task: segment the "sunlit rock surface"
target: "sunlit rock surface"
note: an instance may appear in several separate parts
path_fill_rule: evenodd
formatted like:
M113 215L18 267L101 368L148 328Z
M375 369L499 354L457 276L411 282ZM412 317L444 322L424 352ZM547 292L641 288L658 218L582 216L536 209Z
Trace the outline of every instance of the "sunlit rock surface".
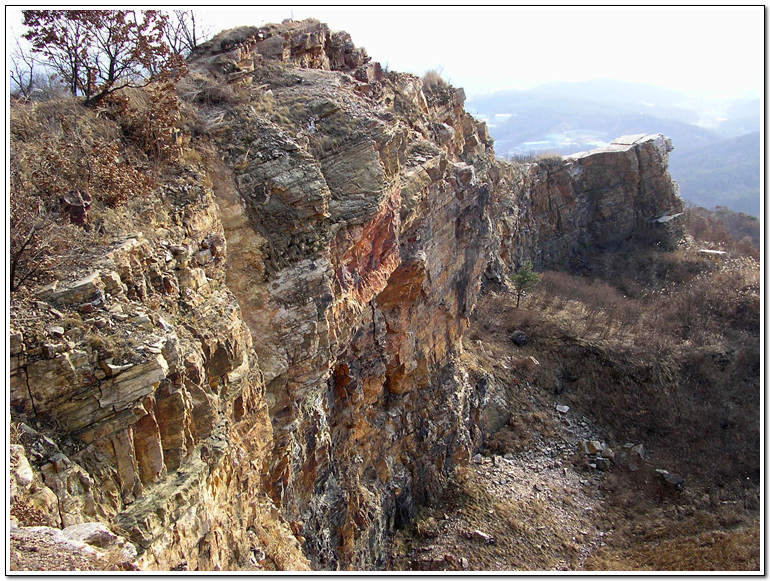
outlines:
M59 502L61 526L103 520L137 546L137 563L145 569L369 569L382 567L385 542L424 503L438 496L456 466L468 461L491 429L484 387L470 384L457 356L484 279L499 277L529 258L538 266L573 265L594 248L649 233L652 218L679 211L681 203L666 168L670 142L660 136L622 138L607 149L515 167L495 159L487 128L463 110L463 90L442 86L427 91L416 76L385 72L343 33L334 33L316 21L228 30L197 49L190 61L191 71L240 85L250 96L224 108L224 127L212 142L222 162L212 176L192 175L167 184L163 209L141 226L151 233L117 241L98 264L84 265L83 279L42 289L39 296L54 309L89 301L111 331L103 335L131 350L129 364L100 359L97 339L73 334L45 348L12 327L10 399L13 410L28 421L54 419L70 441L67 450L44 449L30 461ZM30 427L29 447L43 438ZM26 486L22 461L16 481Z

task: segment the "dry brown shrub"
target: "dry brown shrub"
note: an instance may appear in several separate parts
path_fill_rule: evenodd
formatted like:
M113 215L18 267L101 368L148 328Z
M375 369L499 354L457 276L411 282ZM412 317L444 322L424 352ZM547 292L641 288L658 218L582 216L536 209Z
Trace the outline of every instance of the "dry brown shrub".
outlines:
M44 284L54 279L58 268L62 267L69 263L76 263L80 255L79 248L93 236L62 218L57 204L49 196L41 195L25 176L20 169L16 159L12 157L10 166L9 225L9 246L8 250L10 291L17 291L24 285L31 283Z
M180 80L176 85L176 89L181 99L187 102L208 107L219 106L229 106L244 102L247 93L239 87L228 83L223 79L216 79L210 76L197 73L191 73Z
M121 144L119 134L114 124L69 99L57 103L51 102L13 107L11 111L11 156L17 166L18 184L31 189L30 193L38 197L49 210L58 207L58 197L72 190L87 191L97 203L115 207L130 198L149 195L155 182L148 171L141 169L142 164Z
M40 526L53 526L53 519L31 503L28 498L21 496L16 496L11 502L9 511L11 516L16 518L21 526L27 527Z
M124 136L135 146L151 159L157 162L175 161L180 156L182 149L181 135L178 128L180 123L180 102L171 83L162 83L142 89L126 89L109 95L99 103L100 109L114 119L120 127Z
M449 85L438 70L429 70L424 75L422 79L424 91L433 92L439 90L446 89Z
M10 229L11 263L14 274L11 287L16 291L22 283L34 280L40 284L58 276L56 269L76 264L89 249L97 247L98 228L91 228L101 220L93 218L104 213L107 208L119 207L127 201L150 196L155 190L155 171L149 167L145 153L124 142L120 128L103 114L85 108L72 98L37 103L15 103L10 112ZM79 215L68 214L63 196L79 197L91 202Z

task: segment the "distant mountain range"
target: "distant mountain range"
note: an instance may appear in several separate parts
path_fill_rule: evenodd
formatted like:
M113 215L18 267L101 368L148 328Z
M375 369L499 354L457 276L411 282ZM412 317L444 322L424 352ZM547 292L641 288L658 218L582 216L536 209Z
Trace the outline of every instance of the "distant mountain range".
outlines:
M572 83L548 83L532 89L517 91L503 91L471 99L466 104L468 110L487 122L499 156L511 156L550 152L564 155L604 146L620 135L643 133L662 133L672 139L675 149L671 155L670 172L681 186L684 199L709 207L718 205L759 216L759 146L760 104L758 99L710 100L697 99L682 93L645 84L605 80Z

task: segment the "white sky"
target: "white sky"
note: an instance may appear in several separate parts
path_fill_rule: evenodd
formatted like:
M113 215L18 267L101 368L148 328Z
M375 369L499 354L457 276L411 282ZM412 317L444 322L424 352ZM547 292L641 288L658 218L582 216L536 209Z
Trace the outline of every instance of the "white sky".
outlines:
M458 7L405 8L332 8L287 6L283 8L239 8L201 11L201 16L216 28L277 22L292 15L297 19L314 16L336 30L349 31L356 46L364 46L371 57L394 70L422 74L429 69L443 67L444 76L469 94L509 88L522 88L550 81L574 81L603 78L642 82L677 90L734 96L764 88L764 8L694 7L665 8L595 7L462 8Z
M293 6L269 7L195 8L204 24L217 31L242 25L259 25L292 17L296 20L314 16L334 29L349 31L356 46L364 46L371 57L393 70L421 74L430 69L443 69L443 76L459 87L464 87L468 95L509 88L526 88L550 81L575 81L602 78L641 82L693 93L704 93L714 96L758 96L764 86L764 6L742 8L697 6L671 8L615 7L501 7L479 8L445 7L402 8ZM7 27L22 31L20 9L6 9Z

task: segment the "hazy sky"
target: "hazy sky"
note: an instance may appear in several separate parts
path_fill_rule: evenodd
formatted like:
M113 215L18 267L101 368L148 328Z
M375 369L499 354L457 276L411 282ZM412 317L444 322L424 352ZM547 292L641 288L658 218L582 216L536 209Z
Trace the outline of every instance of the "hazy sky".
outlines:
M312 16L328 24L332 29L349 31L355 44L366 48L370 56L393 70L421 74L430 69L443 69L443 75L456 86L464 87L468 96L498 89L530 87L548 81L574 81L603 78L649 83L676 90L708 93L713 96L741 96L752 92L756 97L764 86L764 7L737 8L700 6L671 8L611 7L541 7L481 8L435 7L430 8L298 7L277 7L196 8L202 21L215 31L242 25L259 25L292 17L296 20ZM22 31L20 9L6 9L7 25Z
M764 85L764 7L742 8L692 7L668 8L553 7L469 8L449 7L427 8L286 8L238 8L200 11L203 19L215 28L280 21L293 15L296 20L314 16L336 30L347 30L357 46L365 46L370 56L394 70L423 74L427 69L443 67L444 76L463 88L470 94L507 88L522 88L553 80L572 81L603 78L643 82L678 90L705 92L717 95L740 96L748 91L760 92Z

